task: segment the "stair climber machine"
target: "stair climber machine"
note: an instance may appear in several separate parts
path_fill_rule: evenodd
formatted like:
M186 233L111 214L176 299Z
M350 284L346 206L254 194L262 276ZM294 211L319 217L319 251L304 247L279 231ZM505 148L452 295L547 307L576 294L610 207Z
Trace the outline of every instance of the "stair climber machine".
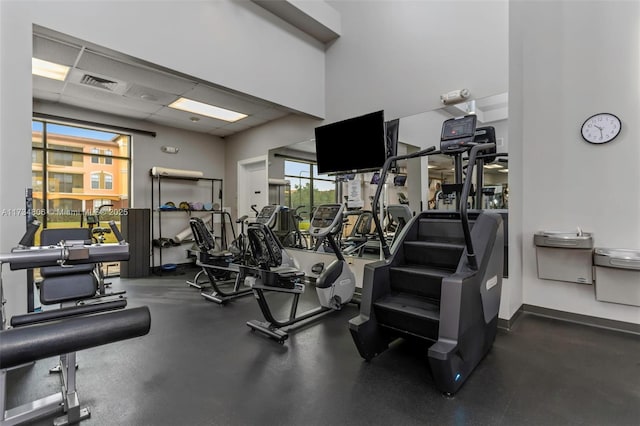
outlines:
M414 217L404 226L390 251L385 240L381 237L384 260L365 265L360 314L349 321L349 329L360 355L368 362L388 348L390 343L399 338L414 340L427 344L430 370L437 389L447 395L455 394L491 348L496 335L502 283L503 259L503 234L501 215L479 210L467 211L467 202L461 202L457 211L424 211ZM474 165L478 154L495 149L494 143L473 143L477 118L474 114L447 120L443 124L439 153L432 148L409 155L389 157L382 168L383 180L392 161L438 153L454 156L455 163L460 169L462 153L468 153L469 159L464 182L460 181L461 190L458 200L468 200ZM378 187L373 204L377 209L380 192Z
M335 235L342 229L344 204L325 204L317 207L311 220L309 231L310 235L319 239L326 238L337 258L326 267L316 279L315 284L319 306L298 315L297 311L300 295L305 291L304 272L295 270L295 268L270 268L268 259L259 261L260 268L248 273L253 276L252 288L266 322L252 320L246 323L252 330L261 332L282 344L288 337L288 332L341 308L352 300L355 290L355 275L350 269L335 240ZM251 225L248 230L249 239L256 258L261 259L277 241L268 228L263 225ZM292 295L288 319L277 320L272 313L265 296L265 291L272 291L288 293Z

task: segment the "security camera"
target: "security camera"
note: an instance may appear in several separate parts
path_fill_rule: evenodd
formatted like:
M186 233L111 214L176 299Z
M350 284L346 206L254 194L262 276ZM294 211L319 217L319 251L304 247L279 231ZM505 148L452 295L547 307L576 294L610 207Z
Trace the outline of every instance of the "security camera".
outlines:
M445 105L453 105L464 101L469 98L470 94L469 89L458 89L460 90L456 90L440 95L441 102Z

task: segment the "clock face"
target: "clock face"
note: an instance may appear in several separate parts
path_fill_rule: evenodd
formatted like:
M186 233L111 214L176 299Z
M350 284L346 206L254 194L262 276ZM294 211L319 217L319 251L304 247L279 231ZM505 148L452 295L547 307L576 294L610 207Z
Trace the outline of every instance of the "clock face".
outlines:
M621 120L616 116L609 113L599 113L590 117L583 123L581 131L583 139L588 142L596 144L600 144L610 142L620 133L621 127Z

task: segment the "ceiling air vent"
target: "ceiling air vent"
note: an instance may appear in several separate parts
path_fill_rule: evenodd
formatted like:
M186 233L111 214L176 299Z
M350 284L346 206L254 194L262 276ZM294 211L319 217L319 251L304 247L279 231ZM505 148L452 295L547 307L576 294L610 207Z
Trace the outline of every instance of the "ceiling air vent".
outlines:
M130 85L123 81L108 76L93 72L89 72L73 68L70 72L68 79L69 82L84 87L89 87L117 94L121 95L127 90Z
M115 91L116 87L118 86L118 82L91 75L86 74L81 77L80 84L86 85L103 89L111 91Z

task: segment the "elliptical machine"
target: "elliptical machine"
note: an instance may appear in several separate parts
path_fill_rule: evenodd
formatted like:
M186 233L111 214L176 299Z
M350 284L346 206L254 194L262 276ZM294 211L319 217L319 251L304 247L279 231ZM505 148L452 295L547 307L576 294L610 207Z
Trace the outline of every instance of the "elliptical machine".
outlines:
M309 320L316 319L329 313L340 309L352 300L355 290L355 275L350 269L333 236L341 230L344 206L340 204L326 204L317 207L312 218L309 231L312 236L318 238L326 237L337 258L322 271L315 282L319 306L301 314L296 313L300 296L305 290L305 285L302 281L304 273L287 268L283 269L263 267L249 272L252 288L266 321L252 320L246 323L251 329L262 333L282 344L288 337L288 332L304 324ZM270 248L277 244L273 235L266 226L249 227L248 232L255 258L261 258L265 252L271 252ZM273 316L264 293L266 291L284 292L293 295L289 318L279 321Z

